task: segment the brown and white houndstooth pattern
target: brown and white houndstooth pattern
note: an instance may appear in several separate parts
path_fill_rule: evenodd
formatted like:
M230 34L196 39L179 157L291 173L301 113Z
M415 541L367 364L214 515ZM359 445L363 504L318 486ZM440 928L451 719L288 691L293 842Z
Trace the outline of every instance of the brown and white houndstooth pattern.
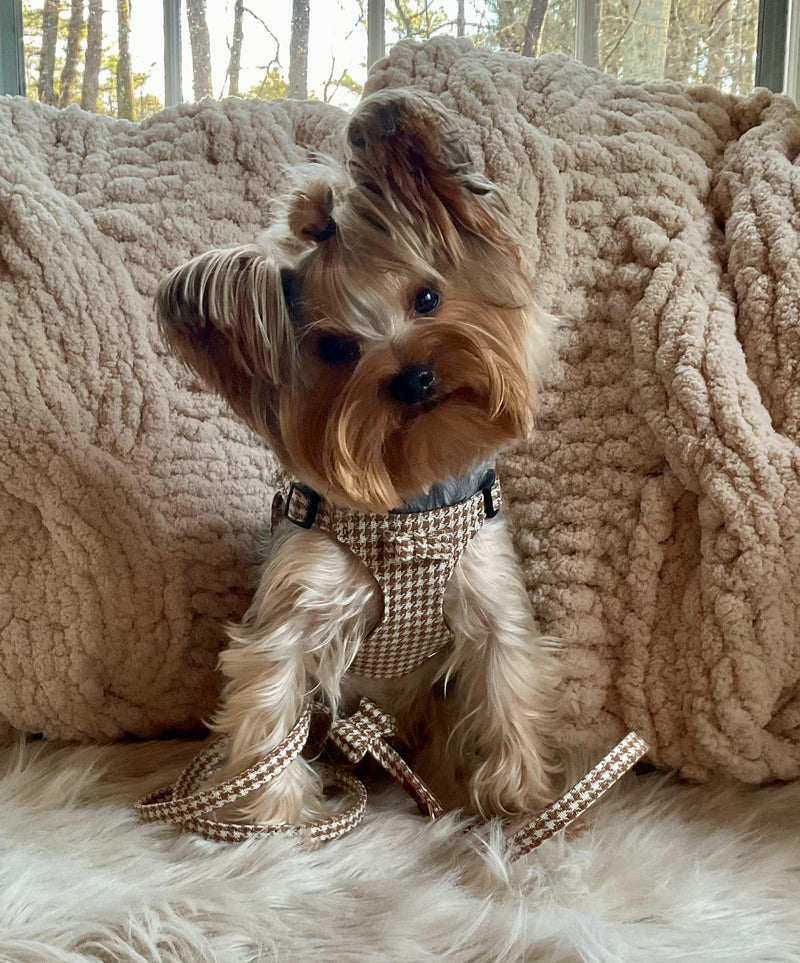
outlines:
M362 643L350 668L357 675L381 678L392 678L409 673L450 643L452 636L443 614L443 599L447 584L463 551L482 526L486 516L484 491L480 491L467 500L447 507L419 512L381 514L339 508L320 499L312 525L331 534L363 561L376 578L383 594L383 612L381 620ZM313 508L311 499L301 488L294 486L283 494L285 516L297 523L302 522ZM500 484L495 480L490 490L494 509L500 507Z
M441 610L445 588L459 558L486 518L487 502L484 491L457 505L418 513L384 515L336 508L294 486L277 496L273 508L273 525L282 513L297 524L317 525L353 551L375 575L384 594L383 618L361 646L351 669L359 675L388 678L406 674L448 644L452 637ZM184 771L174 785L151 794L134 805L142 821L170 821L211 840L232 842L279 833L294 835L316 846L351 831L362 819L368 798L363 784L352 775L332 769L331 779L354 797L350 806L337 814L302 824L266 826L228 823L213 818L214 812L268 784L300 754L309 736L312 709L324 711L324 707L308 703L291 733L262 761L234 778L201 791L199 786L216 772L226 755L224 739L211 742ZM422 814L438 819L445 811L432 792L387 742L396 732L395 720L371 701L363 698L355 712L330 724L327 737L354 764L368 753L414 797ZM647 745L632 732L569 792L511 836L511 857L515 859L533 849L582 814L647 751ZM500 507L499 483L495 480L489 492L493 508Z
M309 844L321 844L343 835L357 826L365 812L367 796L364 786L356 777L333 768L328 769L331 780L352 795L354 801L342 812L302 824L260 825L230 823L209 817L215 811L268 784L298 756L308 739L312 709L327 714L323 706L309 703L292 731L264 760L235 777L204 790L198 788L202 782L215 774L226 755L225 738L215 739L205 747L183 772L174 785L152 793L137 802L134 807L140 819L146 822L162 821L175 823L210 840L228 842L240 842L250 838L282 833L298 836ZM386 741L397 730L394 719L369 700L362 699L356 712L333 723L328 732L329 737L350 762L359 762L368 751L403 787L416 801L421 813L436 819L445 812L433 793Z
M209 817L217 810L266 785L279 775L300 754L308 739L313 704L308 703L291 733L265 759L229 780L204 790L198 788L204 780L214 775L226 756L226 742L224 738L215 739L200 752L184 771L174 785L149 794L134 805L141 821L150 822L161 821L174 823L207 839L226 842L240 842L251 837L285 833L297 836L310 844L321 844L349 832L361 821L365 812L367 797L365 788L359 780L347 773L331 770L330 778L354 797L351 805L340 813L298 825L258 825L229 823Z
M299 754L308 736L312 708L325 712L322 706L308 704L291 733L267 758L238 776L205 790L198 789L202 781L214 775L225 756L224 740L214 740L189 765L173 786L152 793L137 802L135 808L141 821L168 821L210 840L232 843L282 833L296 836L308 845L317 846L346 834L359 824L366 810L367 792L361 781L347 773L331 769L329 778L352 796L351 806L336 814L300 824L260 825L228 823L209 817L214 811L269 783ZM512 835L509 856L513 860L529 852L579 817L646 753L648 746L637 734L631 733L571 790ZM363 698L356 712L333 723L327 735L351 762L358 762L369 752L416 801L421 812L433 819L443 815L444 809L428 787L386 741L396 730L394 719L369 700Z
M135 808L144 821L168 820L182 822L222 807L269 783L289 765L306 744L310 730L311 708L309 703L289 735L263 760L224 783L201 791L197 790L204 776L215 771L226 757L226 741L222 736L210 742L183 772L173 787L157 791L137 802Z
M396 734L396 723L394 718L368 699L362 698L357 710L349 716L336 720L332 725L328 735L331 740L350 762L357 763L368 753L390 774L401 784L405 791L415 799L421 813L433 819L442 816L445 811L434 794L387 741Z
M536 848L544 841L569 825L586 811L648 751L648 745L636 732L631 732L593 768L593 769L570 790L511 836L511 858L516 859Z

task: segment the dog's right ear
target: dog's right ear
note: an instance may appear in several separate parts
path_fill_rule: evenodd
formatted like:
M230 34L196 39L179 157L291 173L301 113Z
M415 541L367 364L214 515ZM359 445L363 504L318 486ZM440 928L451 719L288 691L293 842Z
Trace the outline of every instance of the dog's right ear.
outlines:
M286 266L277 263L257 246L207 252L172 271L159 286L155 299L159 323L170 347L210 387L223 395L239 415L252 425L264 415L253 411L253 398L288 382L296 362L296 343L290 309L287 298L291 277Z
M325 177L318 177L295 189L289 200L287 210L287 225L291 233L299 240L312 243L322 243L335 234L337 229L333 215L334 193L332 184Z

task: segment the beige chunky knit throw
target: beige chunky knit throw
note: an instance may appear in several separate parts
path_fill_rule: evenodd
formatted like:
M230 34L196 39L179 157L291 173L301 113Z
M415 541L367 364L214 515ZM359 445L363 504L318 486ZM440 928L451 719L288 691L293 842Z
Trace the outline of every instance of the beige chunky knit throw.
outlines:
M542 419L532 440L506 456L500 468L516 540L540 625L565 640L564 740L596 749L634 727L651 744L654 761L697 779L721 771L752 782L800 774L800 488L798 451L800 328L800 113L790 101L762 91L741 99L706 88L623 84L556 55L530 60L444 41L400 45L373 71L368 87L423 85L460 114L477 162L504 187L534 254L541 303L560 319ZM149 297L165 270L207 247L249 240L264 224L284 166L301 160L309 147L339 155L344 115L324 104L227 102L170 109L140 127L70 109L62 113L18 99L0 101L0 723L50 735L84 738L153 735L209 715L216 695L214 664L223 621L241 614L250 587L253 536L268 520L274 466L259 444L163 352L149 317Z

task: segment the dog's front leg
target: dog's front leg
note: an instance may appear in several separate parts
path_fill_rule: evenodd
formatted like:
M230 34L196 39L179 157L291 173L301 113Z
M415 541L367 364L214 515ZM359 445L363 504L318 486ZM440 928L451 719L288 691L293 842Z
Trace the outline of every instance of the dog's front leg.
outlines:
M532 813L543 808L555 798L551 780L556 769L553 746L557 718L556 707L558 663L553 642L540 636L531 609L523 578L504 522L499 518L487 522L466 550L452 578L445 599L445 611L456 639L447 673L453 679L454 723L449 743L453 766L469 771L470 804L483 815Z
M241 624L229 629L230 646L219 659L225 682L221 705L212 727L229 738L229 755L218 780L229 779L263 759L283 741L297 723L307 699L320 690L335 712L341 680L363 636L377 619L380 605L377 587L361 564L323 533L293 528L286 522L280 531L251 605ZM308 762L299 757L271 783L221 812L223 819L262 824L296 823L320 816L322 791L320 778Z

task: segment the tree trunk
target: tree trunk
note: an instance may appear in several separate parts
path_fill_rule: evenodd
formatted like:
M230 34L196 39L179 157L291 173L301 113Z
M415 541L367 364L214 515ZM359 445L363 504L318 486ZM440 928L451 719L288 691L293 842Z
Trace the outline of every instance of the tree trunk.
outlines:
M699 59L698 42L700 38L700 26L696 15L696 11L675 0L671 0L664 71L664 79L686 83L692 81L697 82L698 78L692 76L693 70Z
M63 107L72 102L75 91L77 75L77 63L80 56L80 49L83 35L84 15L84 0L72 0L71 13L68 30L66 51L64 66L61 74L59 94L59 106Z
M117 0L117 7L119 46L116 76L117 98L117 117L134 120L133 101L133 90L130 51L130 0Z
M229 88L229 95L234 96L239 95L239 82L241 66L241 54L243 39L243 24L244 0L235 0L233 34L228 68Z
M206 16L206 0L186 0L187 19L189 30L193 70L193 98L198 101L207 96L212 96L212 78L209 33Z
M289 99L307 100L307 82L308 48L310 21L310 0L293 0L290 47L289 72Z
M81 99L81 107L86 111L96 112L99 90L99 75L102 57L102 30L103 0L89 0L87 28L87 40Z
M464 37L466 24L465 15L465 0L458 0L456 25L457 27L457 37Z
M60 0L45 0L43 10L42 33L42 42L40 55L38 89L38 98L41 102L52 105L56 105L56 99L54 87L54 78L56 47L58 35L58 25L60 9Z
M515 0L498 0L498 30L511 26L516 20L516 5Z
M708 54L703 82L719 87L726 73L726 56L730 35L730 12L727 0L722 0L712 12L708 28L708 34L710 38L708 42Z
M522 55L528 57L536 56L542 27L547 10L548 4L548 0L532 0L531 6L525 26L525 37L522 50Z
M667 42L667 52L665 66L665 80L679 80L681 75L680 62L680 54L683 36L679 7L677 0L670 0L669 24Z

